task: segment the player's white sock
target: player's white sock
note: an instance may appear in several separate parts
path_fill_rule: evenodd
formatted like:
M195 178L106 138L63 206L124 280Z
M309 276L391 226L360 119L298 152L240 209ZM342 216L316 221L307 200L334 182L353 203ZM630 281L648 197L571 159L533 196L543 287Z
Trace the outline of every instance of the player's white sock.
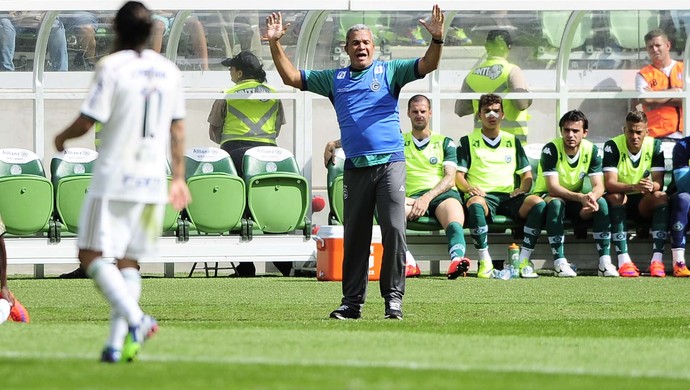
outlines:
M111 310L111 324L109 337L107 341L107 345L117 350L121 350L126 336L128 332L128 324L124 317L120 316L115 310ZM136 268L124 268L121 271L129 293L138 303L141 295L141 276L139 272Z
M482 249L478 249L478 260L483 262L484 261L490 261L492 260L490 255L489 252L488 248L484 248Z
M122 274L115 265L99 257L91 263L87 269L87 273L94 281L106 299L114 310L126 319L129 325L137 325L143 317L143 313L137 302L128 291L128 287Z
M658 261L660 261L660 263L663 259L663 253L659 252L654 252L652 257L651 262Z
M606 264L610 264L612 262L611 259L610 255L602 255L604 256L600 256L599 261L600 267Z
M624 254L620 254L617 256L618 260L618 266L619 268L624 264L628 262L631 262L631 260L628 253L622 253Z
M681 262L685 262L684 252L685 252L684 248L673 248L672 251L673 260L674 264Z
M520 251L519 259L521 261L525 259L530 260L533 250L531 249L526 248L523 246Z

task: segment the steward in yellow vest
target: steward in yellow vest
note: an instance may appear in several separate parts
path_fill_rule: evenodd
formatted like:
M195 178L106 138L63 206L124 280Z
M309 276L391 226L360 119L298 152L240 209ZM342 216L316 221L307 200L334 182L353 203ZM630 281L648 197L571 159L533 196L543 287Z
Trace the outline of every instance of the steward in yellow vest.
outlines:
M485 46L487 53L487 60L470 70L461 88L461 92L505 93L510 92L529 92L521 69L516 65L509 63L506 59L512 44L510 34L504 30L492 30L488 34ZM504 101L504 118L501 125L501 130L517 136L521 141L525 143L528 132L527 122L530 117L526 111L533 101L526 99L514 100ZM478 100L456 100L455 113L461 117L471 114L475 115L475 129L481 129L481 122L478 115Z
M276 139L279 134L281 126L285 123L283 107L281 101L276 99L228 99L216 100L208 117L209 127L209 137L215 142L220 144L221 148L229 153L240 175L242 174L242 159L246 150L256 146L276 145ZM244 51L230 59L223 60L222 64L229 67L231 79L236 85L224 92L228 95L244 94L248 96L258 93L271 93L276 92L273 88L265 84L266 74L258 58L249 51Z
M240 176L244 175L242 160L247 150L257 146L276 145L276 139L279 134L281 126L285 123L283 107L281 101L277 99L219 99L214 102L208 118L209 126L209 136L212 141L219 143L222 149L228 152ZM248 96L258 93L274 93L274 89L266 84L266 74L260 61L254 54L248 51L242 51L234 57L220 62L224 66L229 67L231 79L236 85L225 91L226 95L232 95L243 94ZM241 262L235 269L237 276L254 276L256 271L253 263L247 262ZM288 276L292 267L292 262L274 262L274 264L284 276Z

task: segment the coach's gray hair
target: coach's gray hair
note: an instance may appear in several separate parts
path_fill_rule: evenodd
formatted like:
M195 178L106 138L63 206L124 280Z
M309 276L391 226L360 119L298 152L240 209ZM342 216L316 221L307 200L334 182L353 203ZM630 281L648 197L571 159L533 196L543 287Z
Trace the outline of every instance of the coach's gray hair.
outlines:
M346 39L345 46L347 46L349 42L350 37L353 32L362 30L369 31L373 40L373 33L371 29L367 25L363 24L355 24L348 29L346 35Z

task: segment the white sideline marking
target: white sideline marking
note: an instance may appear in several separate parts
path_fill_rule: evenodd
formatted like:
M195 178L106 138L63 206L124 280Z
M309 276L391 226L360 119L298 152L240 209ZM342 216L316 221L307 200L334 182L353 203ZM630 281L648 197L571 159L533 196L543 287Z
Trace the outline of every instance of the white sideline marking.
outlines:
M690 380L690 373L682 371L639 370L611 369L569 368L550 366L526 366L520 367L500 365L491 365L487 366L470 364L392 361L387 362L375 361L349 360L330 361L301 359L297 360L275 359L259 357L221 357L199 356L155 355L144 354L139 357L140 361L158 362L220 364L268 365L285 366L290 366L294 365L308 367L318 366L333 367L376 368L395 368L415 371L420 370L438 370L454 372L462 372L483 371L497 373L527 373L561 375L604 376L634 378L646 378ZM59 359L82 360L98 362L98 354L87 354L49 353L17 351L5 351L0 351L0 358L45 359Z

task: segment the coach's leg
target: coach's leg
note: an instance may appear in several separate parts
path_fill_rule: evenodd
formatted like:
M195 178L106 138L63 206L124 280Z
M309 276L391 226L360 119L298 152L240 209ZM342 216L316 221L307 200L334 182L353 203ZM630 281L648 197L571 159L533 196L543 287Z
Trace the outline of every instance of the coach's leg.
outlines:
M376 201L382 236L383 252L380 280L380 288L382 296L386 302L402 300L405 290L406 237L405 198L406 164L402 161L383 165L379 169L378 185L376 187Z
M343 295L342 304L360 312L365 300L368 277L368 262L370 251L375 202L373 177L376 167L368 167L345 170L344 175L344 250L342 287Z

